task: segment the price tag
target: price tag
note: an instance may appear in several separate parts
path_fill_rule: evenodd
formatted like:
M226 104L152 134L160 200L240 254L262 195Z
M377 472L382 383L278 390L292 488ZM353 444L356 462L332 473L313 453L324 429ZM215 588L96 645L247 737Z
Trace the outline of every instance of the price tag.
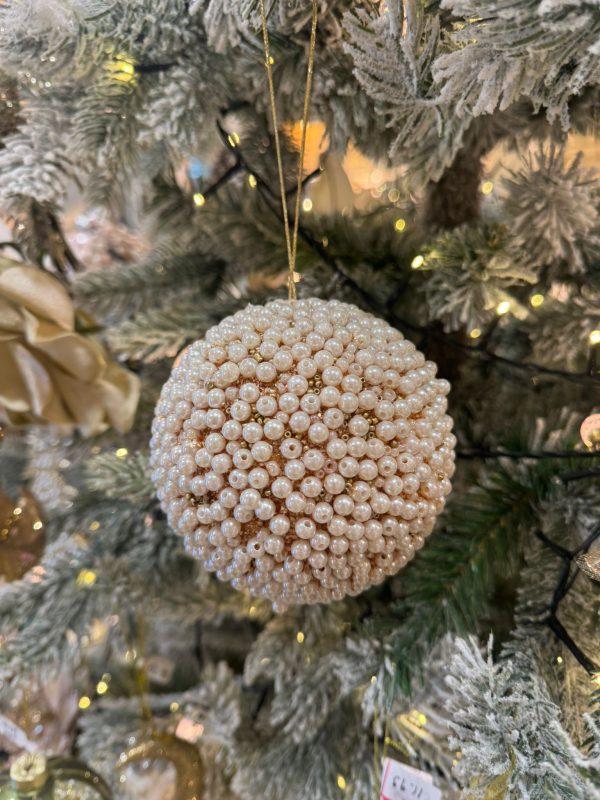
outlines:
M400 763L387 757L383 763L383 773L380 800L442 800L441 791L433 785L433 780L431 776L408 765Z

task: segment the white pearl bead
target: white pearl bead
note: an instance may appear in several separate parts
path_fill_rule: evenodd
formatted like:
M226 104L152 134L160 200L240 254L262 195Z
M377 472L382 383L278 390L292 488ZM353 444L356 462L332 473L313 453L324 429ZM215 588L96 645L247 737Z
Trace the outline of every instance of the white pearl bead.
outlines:
M280 396L279 401L279 408L287 413L292 413L298 409L300 404L298 397L294 394L290 392L286 392Z
M344 490L345 486L345 480L339 473L333 473L326 476L324 480L324 486L327 492L329 492L332 494L339 494Z
M308 437L311 442L316 443L322 443L328 440L329 436L329 430L325 424L318 422L316 422L309 426L308 433Z
M326 447L327 455L331 458L335 460L339 460L345 456L347 452L347 445L345 441L339 438L329 440Z
M310 426L310 417L304 411L299 411L292 414L290 418L289 425L291 430L296 433L302 433L307 431Z
M254 403L258 398L260 394L258 387L253 383L245 383L240 387L239 394L240 398L248 403Z
M270 419L265 422L264 427L264 434L266 438L272 441L276 441L282 438L284 434L285 430L284 425L278 420L274 419Z
M305 452L302 459L306 468L312 471L317 471L323 468L325 462L325 458L322 451L313 448Z

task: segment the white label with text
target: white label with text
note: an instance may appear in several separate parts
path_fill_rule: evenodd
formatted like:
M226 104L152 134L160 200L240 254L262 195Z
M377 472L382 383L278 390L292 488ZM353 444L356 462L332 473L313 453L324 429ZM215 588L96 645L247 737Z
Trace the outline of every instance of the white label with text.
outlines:
M387 757L383 762L383 773L380 800L441 800L442 796L441 792L433 783L431 776L408 765L400 763Z

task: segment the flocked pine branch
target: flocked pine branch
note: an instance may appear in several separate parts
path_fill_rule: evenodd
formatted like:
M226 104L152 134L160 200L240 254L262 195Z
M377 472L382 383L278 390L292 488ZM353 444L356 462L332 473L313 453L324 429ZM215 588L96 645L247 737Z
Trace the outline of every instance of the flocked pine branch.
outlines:
M486 327L493 318L497 307L502 303L507 302L514 316L524 316L524 310L514 289L520 286L535 283L537 278L537 265L529 263L520 253L509 231L498 225L462 227L441 235L429 246L425 248L422 258L423 281L421 290L425 293L432 318L442 321L446 330Z
M587 757L575 746L562 726L560 709L551 698L547 688L532 663L524 671L508 660L495 665L492 659L491 642L485 659L473 640L457 640L456 653L451 663L448 683L450 691L448 706L454 745L461 753L455 771L470 796L478 798L489 797L490 791L533 800L589 800L599 797L600 762L597 753Z
M85 481L88 489L93 492L101 492L108 498L124 499L134 502L148 502L153 499L154 495L153 487L150 479L147 456L139 452L123 458L114 453L105 453L88 459L85 464Z
M584 271L586 263L599 245L600 216L598 212L600 201L599 187L592 171L581 168L582 152L569 164L565 163L564 151L553 145L528 156L520 170L510 172L505 184L507 195L505 202L506 212L511 220L511 234L528 259L536 266L547 265L557 260L566 262L567 270L578 272Z
M570 98L581 93L586 86L598 84L598 57L595 46L600 28L600 16L596 2L565 3L534 0L511 0L507 2L482 2L478 0L444 0L441 6L460 20L450 37L453 47L451 52L440 55L433 68L435 79L441 87L440 97L445 102L452 105L459 115L480 115L508 108L523 96L530 98L537 107L544 106L550 120L560 119L564 127L568 127Z

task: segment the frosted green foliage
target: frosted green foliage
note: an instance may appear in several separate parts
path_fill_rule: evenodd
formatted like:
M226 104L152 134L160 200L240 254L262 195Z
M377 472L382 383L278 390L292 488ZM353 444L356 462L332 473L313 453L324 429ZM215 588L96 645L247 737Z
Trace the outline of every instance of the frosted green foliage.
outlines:
M440 23L437 16L422 14L417 3L412 2L405 5L406 13L391 3L387 12L359 10L346 15L344 23L350 34L350 42L347 49L355 64L356 77L366 92L375 102L375 109L394 133L389 152L392 156L400 154L423 170L423 177L437 179L461 146L462 136L468 123L450 114L450 107L439 101L431 70L440 44Z
M454 105L457 113L478 115L508 108L520 98L527 95L537 106L544 106L550 119L559 118L564 126L568 126L568 107L570 98L581 93L586 86L597 84L600 79L600 65L597 42L600 31L600 10L595 0L507 0L443 0L442 7L465 21L458 25L450 37L455 50L439 56L432 71L441 88L441 100Z
M274 616L257 638L256 643L245 662L245 677L248 682L254 682L259 676L273 681L276 692L282 691L287 682L297 671L302 670L302 659L306 654L313 658L324 655L340 643L345 627L345 619L335 606L300 606L280 615ZM301 644L297 638L299 633L303 634Z
M337 708L328 718L325 726L315 729L311 737L298 744L276 733L268 738L255 735L254 740L241 743L238 749L236 765L237 769L232 785L242 798L289 798L295 800L339 800L340 794L337 778L340 774L356 780L356 792L351 784L345 795L353 800L362 800L365 796L365 786L371 787L374 782L371 777L373 751L364 741L365 734L360 724L360 717L354 704L348 701Z
M440 235L424 253L423 276L423 291L426 295L431 319L440 319L447 330L455 330L462 327L482 327L489 324L499 303L508 301L513 315L524 315L524 310L510 289L526 284L534 284L537 279L536 267L519 255L508 232L501 227L495 226L461 227Z
M247 304L232 297L222 300L216 310L214 300L203 298L197 300L193 299L184 300L165 310L155 309L146 313L140 313L135 318L111 329L108 337L113 351L120 354L148 363L162 359L174 357L185 344L200 337L224 316L237 310Z
M222 263L194 253L178 256L168 251L163 253L158 248L147 261L139 264L84 274L77 279L74 285L76 296L81 305L104 320L124 319L141 309L148 310L154 306L163 305L180 293L187 294L194 285L209 286L214 276L222 267Z
M563 150L551 146L527 156L520 170L511 172L505 183L507 194L505 202L506 213L511 221L511 233L516 245L522 248L524 256L535 265L546 265L558 260L567 262L567 268L575 273L585 270L586 252L600 246L600 217L598 210L600 199L599 186L593 171L581 169L581 153L567 165Z
M244 17L243 10L247 4L236 0L194 0L190 5L190 14L200 13L201 6L205 6L203 19L207 34L208 44L218 52L223 52L230 46L236 46L240 44L244 31L243 21Z
M574 745L561 723L561 710L552 700L533 663L529 663L529 671L523 671L509 661L493 662L489 643L487 658L483 658L474 640L458 640L447 681L450 690L448 709L453 736L452 745L462 753L455 769L456 775L473 798L484 798L496 779L506 780L506 795L532 800L593 800L600 797L600 758L597 741L596 752L587 757Z
M0 151L0 203L15 215L23 209L24 198L34 198L41 203L55 203L62 200L68 180L78 173L62 131L73 111L73 104L69 92L58 92L52 94L30 97L20 111L26 122L16 132L3 139L3 147Z
M105 453L88 459L85 466L85 481L89 490L102 493L111 498L126 499L132 502L148 502L154 498L154 492L149 476L147 456L141 453L130 454L126 458L122 458L113 453Z
M43 571L40 576L2 585L0 589L0 623L10 640L0 653L0 668L10 668L23 661L31 666L38 663L59 665L68 652L70 631L81 637L92 621L118 611L125 598L132 603L160 596L166 581L177 580L177 590L169 590L168 601L176 607L188 606L193 615L193 572L189 561L181 555L178 541L163 522L155 520L149 512L122 502L103 501L97 496L88 499L89 507L80 506L64 520L68 530L48 546L40 563ZM81 570L94 573L86 582ZM67 535L78 531L79 536L74 537Z
M531 339L534 358L544 364L581 369L589 352L589 336L592 331L600 329L600 296L597 291L586 285L577 290L573 290L570 297L563 301L548 296L544 304L528 322L527 329Z
M23 159L33 174L28 182L12 191L46 200L48 184L54 187L54 200L68 174L75 170L87 174L86 188L91 197L107 201L116 187L129 188L128 178L135 174L150 178L162 170L174 152L186 154L214 139L214 122L227 99L227 83L216 55L208 50L202 24L180 24L188 12L185 2L162 0L157 3L107 3L101 13L83 14L80 7L95 5L75 2L54 3L47 11L38 4L27 3L27 8L13 13L11 8L0 9L0 52L7 67L19 72L25 106L58 107L63 96L70 101L59 117L40 119L38 126L51 141L40 140L40 147L29 157L21 150ZM69 165L57 162L52 138L69 150ZM54 166L49 179L38 172L47 161ZM128 78L122 66L133 65L137 73ZM209 124L199 125L193 121L206 115ZM61 28L55 21L59 11L65 21ZM23 33L15 58L17 32ZM43 87L41 99L35 100L37 87ZM7 154L3 154L4 165L10 166Z

